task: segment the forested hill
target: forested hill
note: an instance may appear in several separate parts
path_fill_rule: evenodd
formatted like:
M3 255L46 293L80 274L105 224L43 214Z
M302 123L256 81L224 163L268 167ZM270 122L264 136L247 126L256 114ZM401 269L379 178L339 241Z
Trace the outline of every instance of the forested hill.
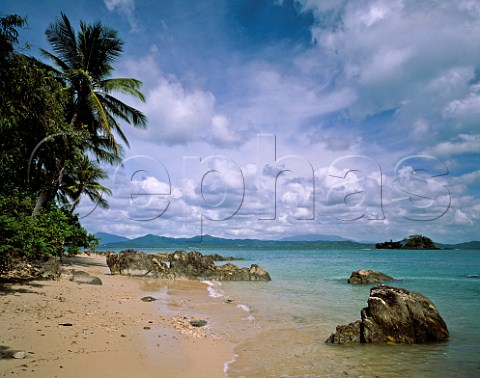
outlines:
M177 238L167 237L150 234L132 239L113 234L103 233L96 233L95 236L100 239L98 246L101 248L130 248L134 249L143 248L155 248L157 247L185 249L190 248L253 248L276 249L286 248L307 249L375 249L375 243L359 242L343 239L339 237L331 237L338 240L325 240L324 235L318 235L318 239L311 237L307 240L288 240L284 239L278 240L242 239L231 239L215 237L210 235L196 236L189 238ZM435 243L440 249L480 249L480 241L472 241L456 244L447 244Z
M367 243L359 243L348 240L321 240L321 235L318 240L310 240L306 241L292 240L270 240L248 239L232 239L220 238L208 235L196 236L189 238L173 238L155 235L150 234L133 239L127 239L117 235L109 234L99 233L95 235L101 239L98 246L102 248L140 248L163 247L184 249L187 248L203 248L207 247L212 248L270 248L299 248L350 249L374 248L373 244Z

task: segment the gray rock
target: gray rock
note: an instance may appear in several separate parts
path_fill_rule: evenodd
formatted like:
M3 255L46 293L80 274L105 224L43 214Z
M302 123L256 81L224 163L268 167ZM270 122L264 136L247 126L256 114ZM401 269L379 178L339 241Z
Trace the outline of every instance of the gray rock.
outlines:
M347 343L425 343L445 341L449 338L449 333L446 325L435 306L428 298L419 293L409 291L405 289L381 285L371 288L367 307L361 310L361 320L345 325L337 326L336 331L325 342L340 344Z
M140 299L143 301L146 302L152 302L158 300L155 298L150 296L147 296Z
M375 270L358 270L353 272L348 280L348 284L366 284L371 283L390 282L395 279L379 271Z
M139 277L160 278L174 278L167 265L164 261L162 261L160 256L155 254L147 254L130 249L119 253L109 252L106 257L107 264L112 274L116 274Z
M190 320L189 322L191 326L196 327L202 327L207 325L207 321L203 320Z
M102 281L98 277L94 276L91 275L86 272L82 271L73 271L72 274L72 278L71 276L70 281L76 282L80 284L101 285L102 285Z
M359 319L357 322L351 323L347 325L338 325L336 328L336 332L329 337L326 341L328 343L342 344L349 343L357 343L361 342L360 336L361 334L361 329L362 323Z

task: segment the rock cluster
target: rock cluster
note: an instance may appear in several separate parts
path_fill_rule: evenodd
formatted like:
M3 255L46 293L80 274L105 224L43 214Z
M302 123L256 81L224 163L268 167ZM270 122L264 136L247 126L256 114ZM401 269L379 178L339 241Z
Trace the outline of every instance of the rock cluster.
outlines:
M233 264L229 263L218 267L211 256L205 256L197 251L190 252L178 251L174 253L164 254L148 254L131 250L126 250L119 253L109 253L106 257L107 264L112 274L154 278L175 279L213 280L244 281L271 281L269 273L258 265L253 264L249 267L240 268Z
M55 257L51 257L45 260L41 260L31 261L24 257L20 257L14 258L8 261L0 261L0 281L9 282L27 281L36 279L55 280L59 279L61 272L58 259Z
M358 270L353 272L348 280L348 284L365 284L370 283L389 282L394 281L394 278L376 270Z
M338 325L335 332L325 342L338 344L351 343L426 343L444 341L448 339L449 333L446 325L435 306L428 298L417 292L411 292L405 289L381 285L371 288L367 307L361 310L361 320L345 325Z
M147 254L130 249L117 253L109 252L106 256L106 262L110 270L113 275L117 274L131 276L155 278L175 278L170 274L168 265L156 254Z

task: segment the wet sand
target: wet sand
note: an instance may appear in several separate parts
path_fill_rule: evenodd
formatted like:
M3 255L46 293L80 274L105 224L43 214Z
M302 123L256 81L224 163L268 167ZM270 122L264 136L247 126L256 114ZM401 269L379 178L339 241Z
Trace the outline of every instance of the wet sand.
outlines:
M198 282L162 282L110 275L103 256L82 256L64 259L64 269L82 270L102 279L102 285L90 285L71 282L69 274L62 274L60 281L36 281L25 284L5 284L0 287L0 377L129 377L224 377L224 364L235 356L223 332L215 329L215 320L205 328L190 327L189 320L207 316L213 310L207 305L208 299L205 284ZM25 359L15 359L11 356L18 351L26 351ZM148 294L154 296L158 301L144 302L140 299Z

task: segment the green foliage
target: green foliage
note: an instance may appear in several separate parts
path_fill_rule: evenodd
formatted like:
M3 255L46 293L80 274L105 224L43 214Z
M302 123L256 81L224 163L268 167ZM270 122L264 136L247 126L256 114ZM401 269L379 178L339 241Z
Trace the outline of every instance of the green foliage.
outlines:
M16 187L27 188L33 191L38 191L43 187L50 186L56 171L56 167L59 161L69 159L75 147L73 139L65 136L71 135L74 131L65 120L66 99L59 82L52 78L41 63L33 59L18 55L13 59L4 72L7 79L0 90L0 133L2 137L0 141L1 158L0 163L0 180L4 183L0 192L7 193Z
M26 256L30 258L39 258L43 256L60 255L65 251L71 254L78 253L79 248L95 248L97 240L94 236L89 234L81 226L77 217L64 209L53 205L36 216L31 216L31 210L35 202L33 198L21 193L16 193L16 196L6 196L0 195L0 238L3 242L0 246L0 259L5 259L11 256Z
M73 212L80 199L86 196L104 208L109 207L103 195L112 193L109 189L101 185L100 180L107 178L106 171L89 158L88 154L93 151L98 159L112 163L118 160L121 148L114 139L114 131L127 143L116 118L120 118L141 127L145 126L144 114L114 98L111 93L117 91L134 95L143 101L143 95L139 92L140 82L133 79L109 79L113 69L112 65L122 50L123 43L116 37L116 32L99 24L89 25L82 22L77 41L66 16L62 15L64 24L60 21L47 28L47 38L59 57L46 53L60 69L59 71L17 50L19 31L25 24L25 20L17 15L8 15L0 18L0 183L0 260L6 260L13 256L24 256L32 258L78 252L80 248L94 248L98 240L81 227L78 218ZM69 49L69 38L73 35L75 48ZM61 53L64 47L66 55Z
M375 245L376 249L416 249L414 250L420 249L424 250L426 249L430 250L431 249L439 249L433 242L430 238L422 235L410 235L405 241L401 241L393 242L392 240L383 243L379 243Z
M14 47L18 42L18 36L19 34L17 28L21 28L26 24L26 20L19 16L20 15L12 14L4 17L0 18L0 56L2 60L6 60L11 57L13 53Z
M402 247L402 246L401 242L393 242L392 240L381 243L377 243L375 246L376 249L401 249Z
M434 249L439 249L433 242L431 239L425 236L414 234L416 235L411 235L408 237L404 246L404 249L425 249L429 250Z

